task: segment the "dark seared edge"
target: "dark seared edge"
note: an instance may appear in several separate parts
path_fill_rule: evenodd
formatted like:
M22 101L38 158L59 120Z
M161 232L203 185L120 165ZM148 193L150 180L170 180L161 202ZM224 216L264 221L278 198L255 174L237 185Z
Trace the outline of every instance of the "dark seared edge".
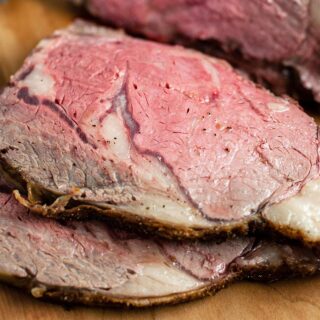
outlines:
M31 279L25 279L22 281L11 281L16 279L12 279L9 277L0 275L0 279L5 282L21 289L37 298L47 301L66 304L80 304L90 306L115 307L140 308L164 305L171 305L202 298L206 296L213 295L218 291L224 288L241 277L235 272L216 283L213 283L198 289L186 292L168 295L161 297L135 298L125 297L121 298L113 297L97 292L86 290L76 290L73 288L49 287L44 290L44 286L40 283L38 290L32 290L34 284Z
M303 277L310 276L318 272L320 265L309 268L300 268L295 264L291 265L285 262L278 267L267 264L253 267L239 267L236 262L231 264L228 272L219 281L215 281L200 288L186 292L168 295L161 297L147 297L143 298L121 297L114 297L108 296L107 290L105 294L101 292L82 289L77 289L70 287L48 286L45 284L36 282L31 275L27 278L22 279L18 279L5 274L0 274L0 279L4 282L22 289L36 298L46 301L68 304L81 304L89 306L116 307L140 308L163 305L172 305L213 295L218 291L226 287L230 284L238 280L250 279L261 282L268 282L283 279L293 278L298 276Z
M14 194L16 198L20 203L34 212L43 216L61 220L66 220L75 219L79 220L92 219L105 220L112 224L144 235L155 234L170 239L175 239L179 240L186 239L201 239L205 240L212 239L224 239L241 235L254 235L258 234L268 235L269 238L278 238L282 239L285 236L296 240L300 243L312 247L317 247L318 243L307 240L301 232L285 227L281 228L264 219L260 212L240 220L231 221L228 223L223 222L209 228L183 227L160 222L151 218L143 217L128 212L113 208L100 208L97 206L86 204L80 204L66 196L60 197L61 201L62 207L46 204L40 204L45 199L50 199L51 203L58 200L51 194L38 192L37 187L33 186L28 188L28 200L16 190ZM74 207L67 207L74 204Z
M79 204L74 207L69 208L67 203L77 204L77 201L70 201L71 196L63 196L57 199L52 205L40 204L39 200L43 197L44 193L33 192L38 189L33 186L28 188L29 192L27 201L18 191L14 192L15 197L21 204L38 214L55 219L77 219L79 220L91 218L113 220L118 225L146 234L154 234L154 232L159 235L171 239L193 239L200 238L202 239L223 238L239 235L245 235L251 233L256 233L257 230L263 230L265 225L260 214L253 215L241 220L219 223L209 228L183 227L158 221L154 219L137 215L114 208L100 208L97 206L86 204ZM62 207L59 206L61 202ZM52 193L50 198L52 199Z

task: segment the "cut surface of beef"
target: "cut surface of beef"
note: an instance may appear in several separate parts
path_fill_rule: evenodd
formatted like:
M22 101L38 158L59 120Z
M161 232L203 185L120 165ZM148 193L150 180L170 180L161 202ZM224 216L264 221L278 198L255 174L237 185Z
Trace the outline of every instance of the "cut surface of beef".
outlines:
M82 1L76 0L77 3L84 3L90 12L94 15L105 21L134 32L139 32L153 39L158 39L164 41L174 41L182 37L194 40L217 40L227 52L241 51L244 57L253 58L262 61L268 61L276 65L281 64L295 68L299 72L302 83L305 87L313 91L316 100L320 103L320 0L305 0L301 1L289 0L262 1L258 0L251 1L239 0L226 1L210 0L191 1L187 0L172 1L166 0L90 0ZM265 74L269 80L269 75Z
M24 289L36 298L59 301L63 303L81 303L89 305L106 305L111 304L141 307L159 304L181 302L215 292L236 279L251 278L262 280L275 280L279 278L314 274L318 272L320 266L318 257L309 249L287 244L280 244L245 237L226 240L220 243L210 242L184 242L180 243L168 240L154 240L113 228L102 222L62 222L32 214L9 194L0 193L0 280Z
M310 184L319 185L319 145L318 128L314 120L303 112L295 102L288 98L279 98L240 76L225 62L181 47L164 45L132 38L121 33L83 22L79 22L42 41L23 65L0 96L0 162L2 169L18 181L28 185L29 196L28 201L15 194L25 206L49 216L106 216L156 229L165 236L198 237L210 234L215 235L240 229L245 233L251 221L260 226L271 218L273 227L292 236L298 234L307 241L318 242L320 237L319 223L306 223L300 216L298 225L291 220L292 215L285 210L287 200L299 198L307 201L306 211L312 218L320 216L316 198L309 195ZM285 206L279 223L273 209L279 202ZM307 210L313 202L314 210Z

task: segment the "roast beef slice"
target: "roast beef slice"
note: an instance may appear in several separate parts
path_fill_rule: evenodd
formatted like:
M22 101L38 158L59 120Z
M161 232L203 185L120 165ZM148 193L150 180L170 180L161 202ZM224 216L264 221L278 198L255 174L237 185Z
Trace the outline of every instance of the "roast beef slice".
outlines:
M108 304L134 306L147 306L168 303L175 303L192 299L214 292L237 279L252 278L260 280L275 280L279 278L315 274L319 269L318 256L311 250L294 245L243 237L227 240L220 243L212 242L179 242L141 237L135 234L114 228L102 222L61 222L32 214L15 200L11 194L0 193L0 277L2 281L24 289L36 298L59 301L63 303L79 303L104 306Z
M15 193L22 203L33 210L52 217L73 216L106 216L110 218L121 218L122 223L137 223L146 228L153 228L163 235L174 237L198 237L237 230L246 233L251 222L260 227L271 220L272 227L290 236L301 237L306 241L317 243L320 237L319 222L319 130L313 119L303 112L297 103L288 98L279 98L242 77L225 62L181 47L164 45L138 39L85 22L78 22L42 41L27 59L0 96L0 161L2 169L21 185L26 184L30 193L27 201ZM304 210L293 211L288 201L301 201Z

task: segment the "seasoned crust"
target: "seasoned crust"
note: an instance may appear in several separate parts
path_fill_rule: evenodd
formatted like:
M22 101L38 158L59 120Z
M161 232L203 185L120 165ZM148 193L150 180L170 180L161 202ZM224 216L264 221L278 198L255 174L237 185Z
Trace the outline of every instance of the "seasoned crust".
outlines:
M289 226L281 225L276 224L271 221L266 219L265 222L267 228L271 229L280 234L286 237L297 240L302 243L306 246L311 247L318 247L320 243L316 241L308 236L306 233L296 229L290 228Z
M100 208L96 206L87 204L88 205L81 204L71 208L64 207L65 203L64 200L69 201L70 197L64 196L55 201L52 205L40 204L39 199L33 192L34 188L29 187L28 199L23 197L18 190L13 191L15 198L24 206L28 208L32 211L43 216L58 219L79 219L98 218L111 219L117 224L131 228L136 231L151 234L155 232L159 235L171 239L208 239L216 237L223 238L239 235L244 235L258 228L262 228L264 223L261 219L261 215L254 215L238 221L232 221L228 223L218 224L211 228L187 227L176 226L172 224L162 223L154 219L137 215L124 211L122 211L117 208Z
M33 193L34 188L29 187L29 191L28 200L22 196L18 190L13 191L16 198L23 206L28 208L32 211L43 216L58 219L84 219L93 218L110 220L110 222L136 232L146 234L155 234L170 239L211 239L223 239L239 235L266 233L273 236L285 236L298 241L310 247L317 246L317 242L313 241L302 232L285 226L279 226L266 219L259 213L248 217L239 221L232 221L228 223L218 224L211 228L196 228L176 226L160 222L147 217L143 217L117 209L118 208L103 209L93 205L79 205L73 208L61 207L54 205L42 205L37 202L39 199Z
M9 284L22 289L27 293L31 294L33 297L47 301L50 301L67 304L81 304L89 306L97 306L128 307L141 308L154 306L176 304L202 298L203 296L213 295L218 291L228 286L231 282L236 281L240 276L235 272L227 276L221 281L207 285L197 289L186 292L168 295L160 297L138 298L123 297L123 298L112 297L102 293L85 290L70 288L64 288L51 286L47 287L40 283L34 283L31 278L21 280L21 279L18 280L7 275L0 275L1 280Z
M14 190L14 196L23 206L40 215L56 219L78 219L78 220L95 218L108 220L116 225L121 226L139 233L148 234L155 234L170 239L213 239L223 239L240 235L268 233L273 236L287 237L297 240L305 245L310 247L317 246L318 242L314 241L306 236L304 233L286 226L279 226L264 218L261 213L258 213L237 221L232 221L216 225L210 228L184 227L163 223L147 217L143 217L124 211L122 211L117 208L100 208L96 206L87 204L88 205L81 204L71 208L65 207L71 198L67 196L62 196L51 205L48 205L39 203L39 194L33 191L36 189L29 184L28 191L28 199L22 196L18 190Z
M163 305L172 305L202 298L206 296L211 296L220 290L226 287L230 284L238 280L249 279L262 282L267 282L299 276L302 277L313 275L317 270L313 269L302 269L295 271L288 265L284 264L279 267L271 267L267 265L264 266L243 268L242 270L235 268L227 275L222 279L217 282L214 282L197 289L185 292L158 297L141 298L119 297L112 297L107 294L74 288L64 288L52 286L47 287L43 284L34 282L32 278L19 279L1 274L0 279L5 282L22 289L36 298L46 301L68 304L81 304L89 306L100 306L105 307L110 306L115 307L142 308Z

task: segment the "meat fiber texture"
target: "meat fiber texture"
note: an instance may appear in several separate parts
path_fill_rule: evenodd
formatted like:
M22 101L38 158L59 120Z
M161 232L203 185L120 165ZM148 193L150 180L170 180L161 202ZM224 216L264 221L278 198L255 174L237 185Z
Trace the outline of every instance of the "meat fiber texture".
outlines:
M246 277L253 277L260 280L273 280L283 277L291 277L295 275L308 275L318 272L320 266L318 257L309 249L287 244L280 244L249 238L230 239L220 243L210 242L205 243L195 242L186 242L180 243L164 240L154 240L140 237L134 234L112 228L103 222L60 222L32 214L15 200L11 194L0 193L0 279L10 284L23 288L35 297L67 303L81 303L89 305L101 305L114 304L140 307L168 303L175 303L192 299L214 292L235 280Z
M27 59L0 96L0 161L2 169L15 180L28 185L29 197L25 199L16 194L21 203L33 210L52 217L85 216L104 216L120 220L124 224L135 224L146 230L152 229L171 237L199 237L237 231L246 233L251 223L261 227L267 222L274 228L292 237L300 237L307 242L316 243L320 240L319 169L319 132L314 120L303 112L296 103L288 98L280 98L244 79L225 62L181 47L164 45L132 38L121 33L80 21L42 41ZM292 202L301 204L292 206Z
M178 0L174 1L166 0L73 0L77 3L84 3L90 12L104 21L109 22L119 27L123 27L131 31L141 33L150 38L165 41L174 41L182 37L194 40L217 40L228 52L240 50L245 57L293 67L299 72L301 81L306 88L313 91L315 99L320 103L320 0L286 0L264 1L256 0L252 1L240 0L225 1L211 0Z

